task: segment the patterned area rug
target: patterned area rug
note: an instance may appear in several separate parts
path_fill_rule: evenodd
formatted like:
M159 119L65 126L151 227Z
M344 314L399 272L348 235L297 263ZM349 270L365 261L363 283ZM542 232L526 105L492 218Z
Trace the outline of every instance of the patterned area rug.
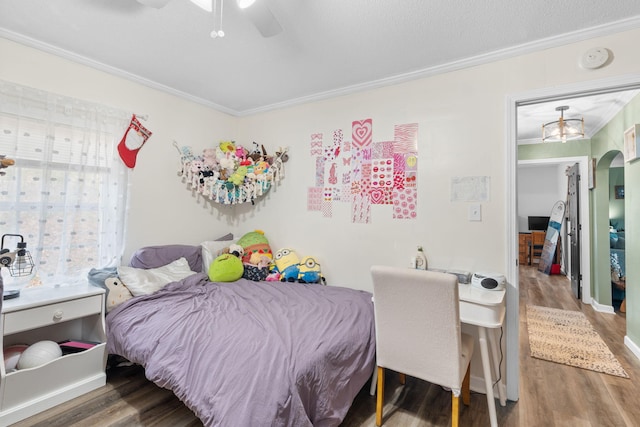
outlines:
M531 356L537 358L563 364L604 373L625 378L629 377L605 343L594 329L584 314L578 311L572 311L531 305L527 305L527 323L529 336Z

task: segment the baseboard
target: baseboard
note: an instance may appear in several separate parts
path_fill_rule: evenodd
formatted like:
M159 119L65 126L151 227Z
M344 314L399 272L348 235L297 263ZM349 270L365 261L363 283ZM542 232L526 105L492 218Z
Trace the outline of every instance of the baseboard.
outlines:
M613 314L615 314L615 311L612 305L606 305L600 304L596 301L592 299L591 304L594 309L599 312Z
M474 392L482 394L486 394L486 389L484 377L471 375L470 380L470 390ZM494 397L497 399L499 395L497 389L497 385L494 385L493 389L494 393Z
M635 343L626 335L625 334L624 341L626 347L630 349L635 356L640 360L640 347Z

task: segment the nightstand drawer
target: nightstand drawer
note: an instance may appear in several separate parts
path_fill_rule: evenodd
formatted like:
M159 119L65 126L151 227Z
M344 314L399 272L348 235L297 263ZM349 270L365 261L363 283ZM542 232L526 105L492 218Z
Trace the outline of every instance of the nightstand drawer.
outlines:
M22 310L9 312L4 314L4 335L7 335L50 325L94 314L101 314L103 304L101 294L89 297L55 303Z

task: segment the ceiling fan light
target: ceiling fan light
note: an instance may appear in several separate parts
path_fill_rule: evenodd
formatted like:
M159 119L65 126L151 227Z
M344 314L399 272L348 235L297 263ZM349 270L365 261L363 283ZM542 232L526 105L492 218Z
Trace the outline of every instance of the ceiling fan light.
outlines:
M239 8L244 9L249 7L256 1L254 0L236 0L237 4Z
M212 0L190 0L191 2L195 4L199 7L208 12L212 12L213 10Z

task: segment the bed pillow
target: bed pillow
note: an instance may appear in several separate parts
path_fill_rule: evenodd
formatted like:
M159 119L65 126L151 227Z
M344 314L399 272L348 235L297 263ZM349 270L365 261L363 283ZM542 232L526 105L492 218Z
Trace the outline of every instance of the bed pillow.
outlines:
M200 271L202 262L200 246L192 245L170 244L171 245L150 246L141 248L132 255L129 265L135 268L148 269L162 267L182 257L186 259L191 270L195 272Z
M222 253L222 250L228 247L236 242L232 233L229 233L211 241L205 241L200 244L202 261L201 266L201 271L208 274L210 266L215 259Z
M129 290L133 296L147 295L157 291L169 283L181 280L196 273L190 269L187 259L181 258L164 266L156 268L145 269L123 266L118 267L118 275L120 279Z

